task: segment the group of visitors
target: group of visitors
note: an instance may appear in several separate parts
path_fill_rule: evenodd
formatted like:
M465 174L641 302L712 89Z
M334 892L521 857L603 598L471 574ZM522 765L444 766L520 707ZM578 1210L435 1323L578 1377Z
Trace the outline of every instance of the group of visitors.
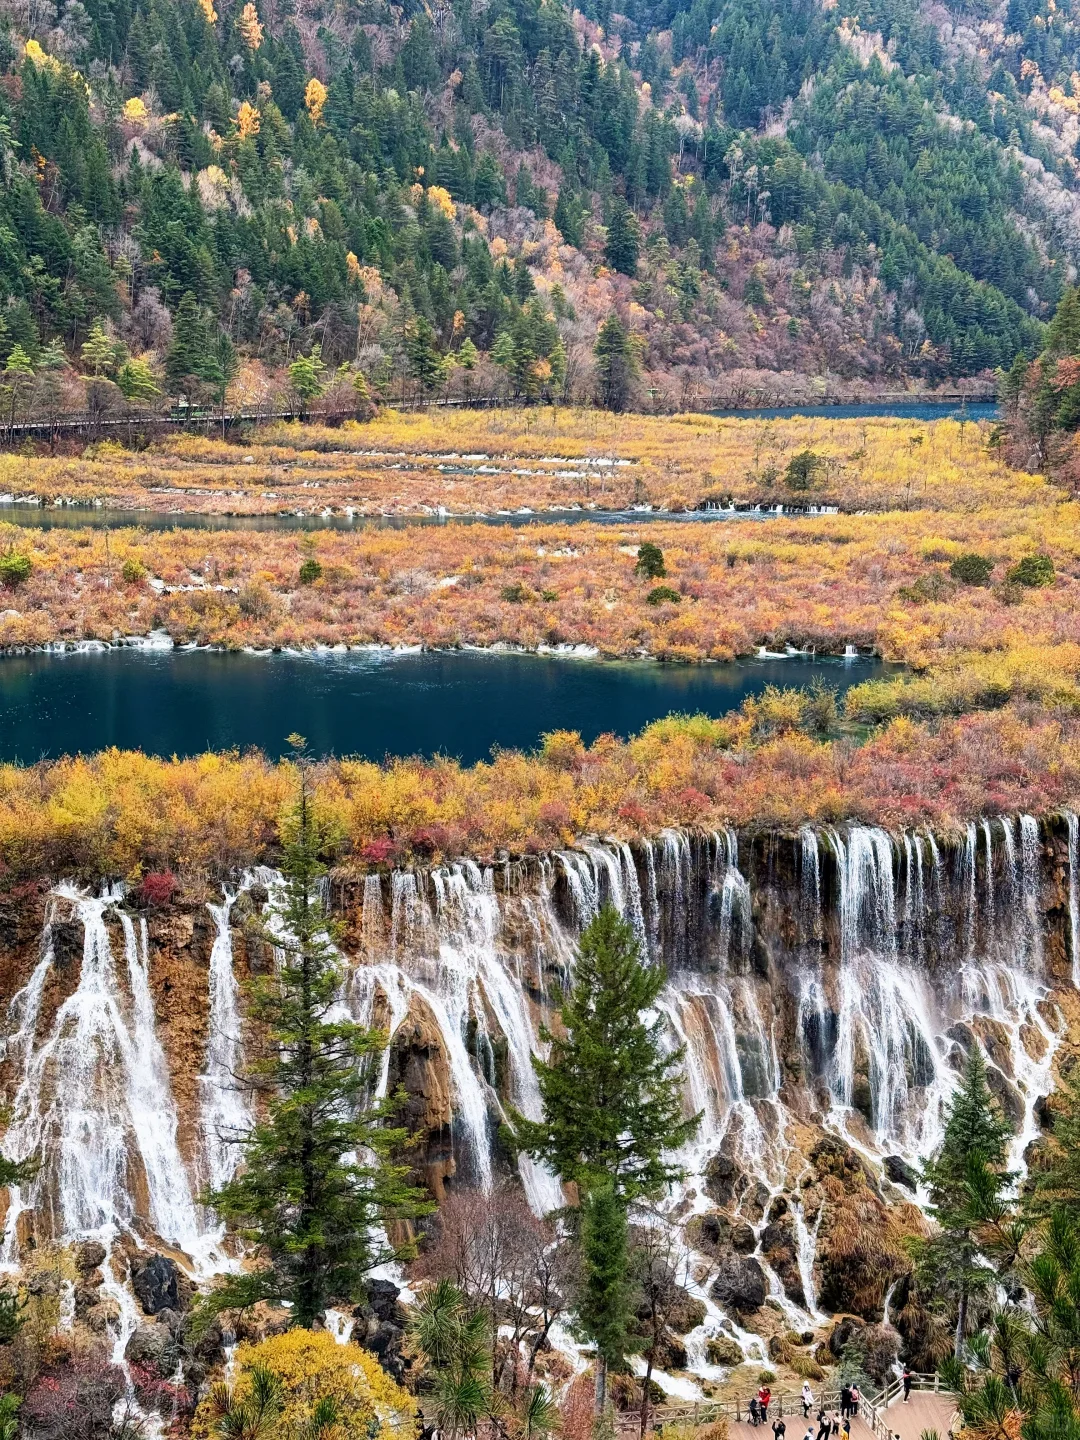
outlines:
M859 1387L854 1383L846 1383L841 1386L839 1397L839 1412L827 1411L823 1402L817 1413L817 1427L816 1436L812 1425L807 1428L802 1440L850 1440L852 1418L858 1417L861 1398ZM749 1422L755 1426L768 1423L768 1410L772 1399L770 1387L764 1383L748 1405ZM804 1381L800 1397L803 1419L808 1422L815 1403L809 1381ZM912 1386L913 1376L910 1366L905 1365L902 1372L903 1402L908 1403ZM781 1413L772 1423L774 1440L786 1440L786 1425ZM1014 1386L1016 1382L1010 1373L1008 1378Z
M857 1384L845 1384L840 1391L840 1411L827 1411L823 1404L817 1412L817 1435L809 1425L802 1440L840 1440L850 1440L851 1418L858 1415L860 1394ZM748 1405L749 1422L754 1426L768 1423L768 1410L772 1399L770 1387L764 1383ZM808 1421L815 1402L809 1381L804 1381L800 1398L804 1420ZM772 1422L773 1440L786 1440L786 1424L781 1414Z
M843 1384L840 1391L840 1412L841 1418L857 1417L861 1398L858 1384Z

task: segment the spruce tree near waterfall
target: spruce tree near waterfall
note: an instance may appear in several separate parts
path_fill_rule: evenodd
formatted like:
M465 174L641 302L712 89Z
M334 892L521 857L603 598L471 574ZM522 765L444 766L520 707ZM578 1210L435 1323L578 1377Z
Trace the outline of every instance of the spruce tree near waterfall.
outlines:
M660 1194L683 1173L669 1157L695 1132L702 1116L684 1118L681 1103L683 1049L664 1052L661 1019L644 1018L654 1007L667 978L662 967L644 962L632 926L609 905L602 908L580 937L572 983L560 1007L561 1033L540 1032L550 1047L549 1059L533 1058L544 1110L540 1122L514 1116L518 1144L578 1188L581 1207L579 1231L583 1276L578 1312L581 1327L596 1346L596 1415L605 1413L607 1368L623 1362L629 1324L626 1218L630 1203Z
M986 1064L978 1042L973 1040L960 1087L949 1104L942 1144L937 1155L923 1167L923 1178L930 1195L930 1212L940 1228L937 1234L919 1244L915 1254L917 1283L921 1291L955 1307L954 1330L954 1356L961 1357L968 1325L970 1303L991 1293L999 1279L978 1233L1000 1207L1000 1198L1011 1177L1005 1171L1006 1147L1010 1129L997 1107L987 1082Z
M253 1272L229 1278L206 1298L203 1315L243 1308L261 1299L291 1303L293 1323L309 1327L334 1301L355 1302L363 1297L364 1277L373 1266L401 1252L373 1238L381 1226L430 1209L407 1183L407 1169L392 1159L406 1136L386 1123L400 1097L374 1103L370 1097L370 1073L386 1037L339 1015L342 969L333 943L334 929L318 885L326 870L319 857L326 837L314 807L309 770L299 737L291 737L298 759L298 801L283 827L282 894L271 899L268 939L279 952L280 964L250 985L249 1013L263 1045L241 1080L257 1101L259 1115L247 1132L236 1137L243 1156L238 1174L207 1199L248 1241L260 1247L263 1263Z

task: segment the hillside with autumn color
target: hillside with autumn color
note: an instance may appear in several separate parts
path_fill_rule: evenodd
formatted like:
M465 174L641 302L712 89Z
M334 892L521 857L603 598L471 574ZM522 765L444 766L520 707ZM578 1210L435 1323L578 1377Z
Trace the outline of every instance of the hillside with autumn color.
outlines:
M770 402L983 376L1035 352L1080 251L1077 199L1080 43L1071 5L1037 0L920 10L899 0L866 0L853 11L764 0L636 0L620 11L601 0L571 11L558 0L503 0L430 9L351 0L71 0L39 7L8 0L0 8L0 407L6 420L145 415L174 403L258 414L297 408L365 418L382 399L472 395L597 400L612 408Z

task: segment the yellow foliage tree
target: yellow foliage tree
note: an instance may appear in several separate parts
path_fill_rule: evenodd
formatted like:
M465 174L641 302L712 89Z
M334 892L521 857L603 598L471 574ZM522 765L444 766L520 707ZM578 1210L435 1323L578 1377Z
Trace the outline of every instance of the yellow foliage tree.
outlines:
M214 8L213 0L199 0L200 6L209 25L215 24L218 18L217 13Z
M25 55L38 69L47 69L58 73L62 68L59 61L45 51L36 39L31 39L26 42Z
M316 78L312 76L307 85L305 91L305 104L312 122L316 127L321 121L322 112L327 98L327 88Z
M245 100L240 105L237 117L237 130L241 139L249 138L259 133L261 117L259 110Z
M264 30L259 18L256 7L250 0L246 2L237 21L237 27L248 48L253 52L258 50L263 40Z
M205 1440L215 1432L215 1421L228 1401L233 1406L242 1405L252 1388L252 1372L262 1367L280 1383L280 1431L287 1435L302 1435L318 1403L332 1400L337 1420L323 1440L340 1440L381 1431L404 1440L415 1433L416 1401L390 1378L370 1353L352 1344L339 1345L328 1331L316 1332L297 1327L258 1343L238 1346L235 1358L236 1381L227 1394L218 1389L202 1401L192 1423L193 1440Z
M429 201L440 209L447 218L452 220L455 215L455 208L453 200L449 193L444 187L433 185L428 188L427 193Z
M122 114L125 120L132 123L143 123L147 118L149 113L144 101L139 96L134 96L125 101Z
M361 267L357 257L354 252L349 251L346 256L346 266L348 278L350 283L359 283L361 278Z

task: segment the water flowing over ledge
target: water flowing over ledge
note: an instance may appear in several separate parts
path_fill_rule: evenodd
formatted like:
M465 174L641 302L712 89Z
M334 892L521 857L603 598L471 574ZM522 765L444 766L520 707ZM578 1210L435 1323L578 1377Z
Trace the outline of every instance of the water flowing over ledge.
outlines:
M837 1269L823 1245L822 1153L855 1155L877 1204L887 1207L913 1199L916 1163L934 1150L965 1053L976 1043L987 1053L989 1081L1014 1130L1010 1163L1023 1170L1080 970L1080 824L1072 813L1039 822L1030 816L972 822L958 838L857 826L748 836L670 831L640 845L592 840L572 850L483 868L474 862L330 880L326 895L345 923L343 1006L358 1019L384 1027L390 1041L369 1081L376 1094L403 1088L416 1165L437 1197L449 1186L491 1188L516 1168L533 1208L546 1212L563 1202L557 1178L508 1152L504 1124L513 1106L535 1116L540 1100L530 1059L571 969L579 929L607 902L626 915L649 958L668 974L658 1007L670 1045L685 1047L687 1111L703 1113L700 1133L683 1157L688 1179L671 1202L701 1244L720 1222L744 1226L736 1285L701 1282L706 1320L687 1340L692 1371L704 1377L722 1372L706 1358L708 1341L724 1335L749 1356L765 1352L749 1325L744 1289L757 1283L799 1330L839 1307ZM241 980L274 962L245 926L278 882L272 870L239 877L217 901L173 914L138 911L117 886L92 897L64 884L50 892L38 947L22 956L21 981L8 1007L2 1071L13 1114L1 1148L10 1159L41 1158L36 1180L10 1194L1 1263L13 1269L30 1239L98 1239L104 1245L115 1355L121 1358L139 1317L124 1277L138 1253L167 1248L197 1278L234 1264L218 1223L196 1197L232 1172L247 1103L233 1082L245 1050Z

